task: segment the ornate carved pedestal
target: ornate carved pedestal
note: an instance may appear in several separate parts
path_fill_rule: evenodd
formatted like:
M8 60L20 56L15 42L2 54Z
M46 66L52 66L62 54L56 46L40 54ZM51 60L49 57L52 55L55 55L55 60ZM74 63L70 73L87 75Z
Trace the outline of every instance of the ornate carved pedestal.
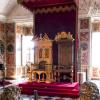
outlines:
M33 70L28 72L29 77L29 81L42 82L52 82L53 78L52 75L52 71L48 71L38 70Z

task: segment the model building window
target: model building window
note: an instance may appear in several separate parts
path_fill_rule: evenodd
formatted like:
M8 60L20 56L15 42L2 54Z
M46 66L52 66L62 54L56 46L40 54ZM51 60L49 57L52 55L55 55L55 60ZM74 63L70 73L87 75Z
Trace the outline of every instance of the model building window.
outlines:
M49 58L49 49L47 47L45 50L45 58Z
M39 52L39 58L42 58L43 49L40 49Z

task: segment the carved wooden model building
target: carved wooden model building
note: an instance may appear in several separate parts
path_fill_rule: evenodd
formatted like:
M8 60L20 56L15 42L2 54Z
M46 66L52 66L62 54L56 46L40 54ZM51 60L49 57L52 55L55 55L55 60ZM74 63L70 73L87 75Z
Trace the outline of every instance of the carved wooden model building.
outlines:
M52 76L52 39L51 41L46 33L42 36L40 33L40 36L35 38L34 41L35 46L34 47L34 66L32 67L37 67L33 69L35 70L31 70L30 73L30 80L32 80L40 82L51 82L53 77Z

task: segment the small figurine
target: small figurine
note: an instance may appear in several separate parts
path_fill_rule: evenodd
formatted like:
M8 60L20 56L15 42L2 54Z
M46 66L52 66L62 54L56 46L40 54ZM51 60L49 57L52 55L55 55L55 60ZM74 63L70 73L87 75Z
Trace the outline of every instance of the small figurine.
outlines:
M67 33L65 32L61 32L61 38L67 38Z
M47 34L48 33L45 33L43 39L45 40L49 40L49 38Z
M42 34L40 34L39 39L40 40L44 39L42 38Z

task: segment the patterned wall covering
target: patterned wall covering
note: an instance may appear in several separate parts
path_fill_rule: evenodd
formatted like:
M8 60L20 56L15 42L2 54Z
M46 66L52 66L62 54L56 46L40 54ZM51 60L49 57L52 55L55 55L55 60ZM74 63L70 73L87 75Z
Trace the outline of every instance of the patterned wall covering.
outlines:
M97 67L92 66L92 68L90 70L91 74L90 72L91 79L98 80L100 79L100 69L97 65Z
M5 24L1 22L0 23L0 33L4 33L5 29Z
M8 77L13 76L14 76L15 72L15 23L8 23L4 24L6 25L5 29L7 30L5 30L6 34L6 61L7 73L6 73Z
M92 25L92 31L95 32L100 32L100 21L96 22L93 22Z
M0 23L0 63L4 63L5 65L6 57L6 51L5 53L6 47L6 39L5 28L5 24L1 22Z
M80 56L79 60L80 58L80 62L81 66L80 64L81 68L79 69L83 70L84 69L88 69L88 68L90 65L90 56L89 58L90 54L90 18L82 18L84 19L80 19L79 22L80 26L79 31L80 35L79 33L80 37L79 35L80 39Z
M15 66L14 68L15 64L15 51L14 53L15 45L15 33L14 28L15 30L14 26L14 23L8 23L10 24L6 23L0 22L0 63L3 63L7 69L6 72L7 76L9 77L14 75L14 70Z
M16 25L16 29L15 29L17 34L28 35L33 35L33 26L28 26Z

